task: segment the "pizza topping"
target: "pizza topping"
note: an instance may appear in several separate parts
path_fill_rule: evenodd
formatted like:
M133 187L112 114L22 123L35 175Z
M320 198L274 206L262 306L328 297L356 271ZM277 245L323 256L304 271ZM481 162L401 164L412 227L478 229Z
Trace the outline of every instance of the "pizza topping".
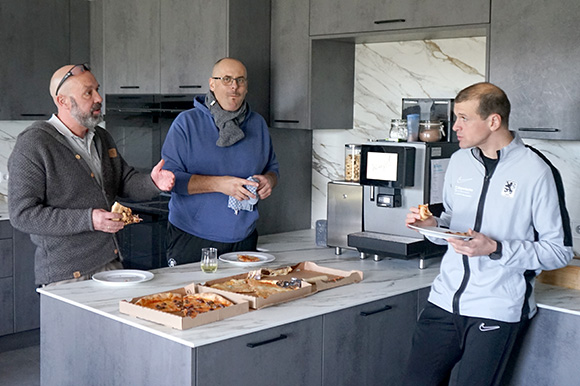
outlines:
M260 258L255 256L249 255L242 255L238 254L237 256L237 260L241 262L256 262L260 261Z
M468 232L449 231L444 232L448 234L452 234L454 235L467 237L469 236Z
M421 204L417 207L419 208L420 219L423 221L434 215L429 211L428 204Z
M274 280L258 280L249 278L247 279L233 279L223 282L210 285L210 287L223 290L251 296L266 298L273 294L293 290L299 287L299 285L289 285L290 282L281 282Z
M227 307L235 304L219 294L205 293L191 294L183 296L176 293L166 292L142 297L134 304L144 307L170 313L179 314L183 316L195 317L199 314L210 311Z
M141 222L143 220L137 215L132 214L132 210L129 208L124 206L117 202L115 202L112 207L111 212L116 213L118 213L122 214L122 218L119 220L122 221L126 225L137 223Z

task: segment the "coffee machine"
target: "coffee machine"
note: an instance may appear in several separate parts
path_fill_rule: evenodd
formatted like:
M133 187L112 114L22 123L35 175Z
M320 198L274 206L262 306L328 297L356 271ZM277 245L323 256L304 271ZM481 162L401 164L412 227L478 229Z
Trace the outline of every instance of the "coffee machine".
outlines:
M362 259L372 255L377 261L384 257L403 258L401 259L419 258L419 267L423 269L426 259L441 256L446 248L436 245L424 239L422 235L406 227L405 219L410 207L428 203L431 211L436 217L443 211L442 198L443 182L450 156L459 148L457 142L394 142L382 141L362 144L361 153L360 183L363 187L363 231L348 234L348 246L358 250Z

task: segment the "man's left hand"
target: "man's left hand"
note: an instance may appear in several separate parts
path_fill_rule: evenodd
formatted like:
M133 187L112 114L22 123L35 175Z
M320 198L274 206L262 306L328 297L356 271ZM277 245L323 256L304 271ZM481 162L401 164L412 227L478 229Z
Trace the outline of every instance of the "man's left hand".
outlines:
M485 256L494 252L497 247L496 241L481 233L469 229L468 233L473 239L466 240L455 238L450 238L446 240L454 249L458 254L465 255L469 257L478 256Z
M270 196L274 187L275 187L277 182L277 178L276 174L270 172L265 175L253 175L252 177L258 180L259 184L257 189L257 193L260 199L264 199Z
M159 163L152 169L151 173L151 177L153 181L158 188L163 191L170 191L173 187L175 183L175 177L173 172L166 170L162 169L165 160L161 159Z

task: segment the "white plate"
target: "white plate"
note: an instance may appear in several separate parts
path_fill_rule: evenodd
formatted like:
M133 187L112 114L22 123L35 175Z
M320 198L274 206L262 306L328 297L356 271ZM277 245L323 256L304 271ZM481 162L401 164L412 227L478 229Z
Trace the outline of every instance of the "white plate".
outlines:
M269 262L276 260L274 256L270 254L260 252L246 251L241 251L239 252L234 252L223 254L219 256L219 260L238 266L247 267L251 267L260 265ZM258 257L261 261L251 262L244 262L238 261L238 255L248 255Z
M407 226L410 228L418 231L425 236L431 236L431 237L444 239L455 238L466 240L469 240L473 237L467 236L454 234L455 231L446 228L436 227L421 227L410 225Z
M153 273L147 271L126 269L120 270L115 270L100 272L93 275L92 279L98 282L115 285L128 285L143 282L150 280L154 277Z

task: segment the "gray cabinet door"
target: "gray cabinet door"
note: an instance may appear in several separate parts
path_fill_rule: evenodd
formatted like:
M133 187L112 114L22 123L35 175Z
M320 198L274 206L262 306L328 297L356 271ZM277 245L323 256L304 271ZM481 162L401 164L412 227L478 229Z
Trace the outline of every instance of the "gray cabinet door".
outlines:
M0 336L3 335L10 334L14 332L14 310L13 287L13 277L7 277L5 278L0 278Z
M107 93L159 93L160 66L159 49L160 45L159 36L159 0L104 0L104 9L103 13L104 25L104 83Z
M160 33L161 93L181 94L186 93L206 93L208 89L208 81L214 63L219 59L226 56L227 32L226 26L228 21L227 0L214 0L210 1L194 0L163 0L160 10Z
M323 385L329 386L374 385L396 385L400 383L410 350L413 331L416 322L417 292L413 291L408 293L344 310L339 311L323 316L323 328L324 332L323 349Z
M36 291L34 264L34 256L36 247L31 241L29 235L14 229L13 234L14 258L14 297L15 301L14 322L15 333L29 330L39 328L40 324L40 300L39 295Z
M572 314L544 309L539 309L538 314L531 320L529 328L523 337L516 343L502 383L507 386L532 385L578 385L580 378L580 366L578 366L578 359L580 355L580 331L578 327L580 323L580 316Z
M468 2L459 0L432 0L428 1L416 0L409 0L405 1L395 0L312 0L310 10L310 35L326 35L344 33L354 33L401 29L463 25L489 23L490 5L490 0L473 0Z
M5 120L21 119L28 120L47 119L56 109L48 92L50 79L55 70L69 62L69 0L20 0L18 1L2 1L0 5L0 50L2 57L0 64L0 119Z
M503 0L494 2L491 15L489 80L504 90L511 102L510 128L519 132L523 137L531 138L580 140L580 45L580 29L578 25L578 15L580 15L580 3L576 0L557 0L550 2L535 0Z
M253 386L288 385L320 385L321 381L322 343L322 316L308 319L236 338L197 348L196 384L200 386L209 385L249 385Z
M309 96L310 56L310 41L308 32L309 18L309 0L303 0L289 1L285 0L273 0L271 6L271 96L271 126L278 128L309 128Z

